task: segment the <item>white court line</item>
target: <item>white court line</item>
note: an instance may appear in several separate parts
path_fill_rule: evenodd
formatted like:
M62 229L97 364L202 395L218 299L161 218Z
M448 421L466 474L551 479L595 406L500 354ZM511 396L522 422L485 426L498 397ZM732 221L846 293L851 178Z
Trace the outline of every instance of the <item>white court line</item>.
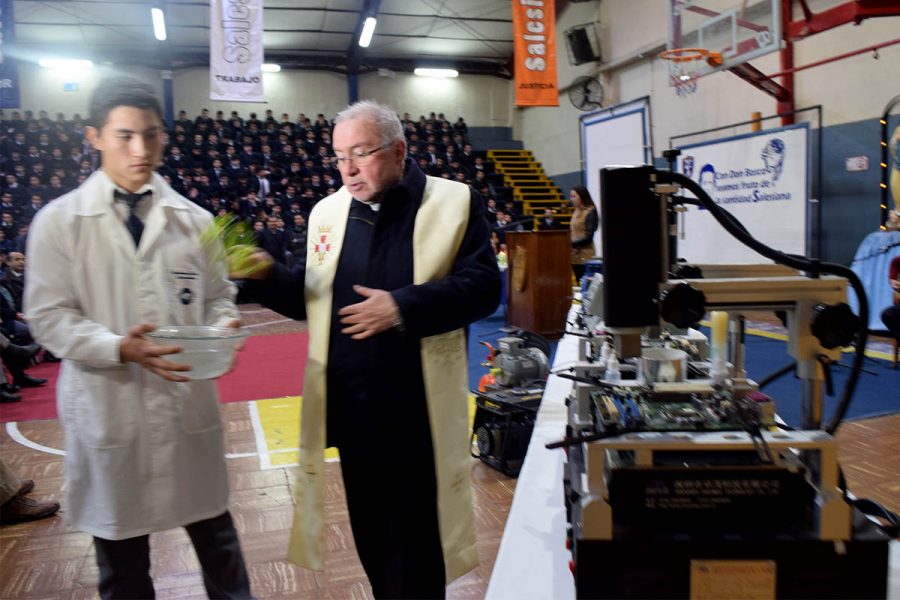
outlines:
M248 409L250 418L254 433L257 450L260 460L260 466L261 470L267 470L272 468L271 461L271 457L269 452L256 401L248 402Z
M272 465L270 456L274 454L295 453L299 452L299 448L292 448L269 450L260 418L256 401L248 401L248 408L258 452L226 453L225 458L230 459L238 459L259 456L261 470L268 470L296 466L300 463ZM66 451L42 445L27 438L18 428L18 422L7 422L6 430L11 439L21 445L36 451L65 457ZM324 462L339 462L337 458L326 458Z
M32 441L23 435L18 429L17 422L8 422L6 425L6 431L13 440L24 446L41 452L62 456L66 455L65 451L45 446Z
M66 451L42 445L27 438L18 428L18 422L8 422L6 425L6 430L11 439L23 446L37 451L54 455L65 456ZM298 448L274 450L270 452L266 449L264 455L258 452L234 453L225 453L226 459L233 459L246 458L260 456L263 468L272 468L268 455L278 453L299 452ZM258 448L260 445L259 439L262 439L262 447L265 448L266 444L264 435L262 432L255 401L247 403L253 407L250 409L251 419L254 423L254 429ZM264 463L269 462L268 467ZM293 466L291 465L279 465L282 466Z

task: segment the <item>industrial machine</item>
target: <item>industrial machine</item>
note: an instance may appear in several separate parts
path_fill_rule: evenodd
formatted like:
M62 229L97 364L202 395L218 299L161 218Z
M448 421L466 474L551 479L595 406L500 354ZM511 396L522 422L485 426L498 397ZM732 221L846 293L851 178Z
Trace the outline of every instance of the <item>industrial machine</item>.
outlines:
M549 372L549 343L542 337L528 331L509 329L504 337L498 339L496 352L492 347L487 365L491 367L492 382L474 392L476 409L472 432L472 454L487 464L512 477L517 476L524 460Z
M590 284L573 334L580 336L579 362L562 375L573 379L565 439L548 447L565 447L567 454L564 484L573 572L579 598L886 597L890 522L897 517L883 510L881 524L865 517L845 487L833 435L848 405L859 373L866 339L867 306L861 284L849 268L780 253L761 244L689 178L646 166L603 169L600 175L603 235L603 273ZM804 385L802 430L792 430L778 423L776 405L744 371L745 312L753 310L783 311L787 317L790 351ZM777 264L721 266L679 265L675 223L678 206L687 203L702 204L727 231ZM827 367L851 341L859 346L851 375L835 414L827 424L821 408ZM710 344L690 328L712 310ZM844 305L848 281L860 299L861 320ZM684 188L697 198L677 195Z

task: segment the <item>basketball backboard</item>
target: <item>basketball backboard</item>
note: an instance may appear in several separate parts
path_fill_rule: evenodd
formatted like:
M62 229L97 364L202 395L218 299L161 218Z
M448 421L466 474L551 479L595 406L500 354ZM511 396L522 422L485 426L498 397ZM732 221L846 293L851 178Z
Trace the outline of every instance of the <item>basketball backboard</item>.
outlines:
M781 0L669 0L668 49L687 48L696 48L720 55L722 62L702 60L693 61L690 66L693 76L698 77L743 64L748 61L780 49L782 40ZM672 61L672 86L677 84L676 72L685 66Z

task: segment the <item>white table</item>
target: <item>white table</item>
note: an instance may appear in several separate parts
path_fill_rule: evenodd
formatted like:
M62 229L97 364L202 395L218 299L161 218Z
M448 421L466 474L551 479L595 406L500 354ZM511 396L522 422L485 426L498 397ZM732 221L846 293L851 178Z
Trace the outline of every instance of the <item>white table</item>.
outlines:
M486 600L529 599L541 600L575 598L574 579L569 568L570 553L564 547L567 526L563 493L563 472L565 457L563 449L547 450L544 444L564 438L567 419L567 410L564 402L572 387L572 381L551 375L547 382L526 457L519 475L511 507L486 595ZM558 343L552 371L560 369L578 360L578 338L567 334Z

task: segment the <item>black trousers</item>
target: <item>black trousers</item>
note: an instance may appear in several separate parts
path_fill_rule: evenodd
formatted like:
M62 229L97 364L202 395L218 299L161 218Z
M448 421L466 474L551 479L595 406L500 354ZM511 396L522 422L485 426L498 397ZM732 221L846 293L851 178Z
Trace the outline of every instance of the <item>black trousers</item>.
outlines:
M900 337L900 304L896 304L889 307L883 311L881 317L883 322L892 335Z
M209 599L252 599L248 577L237 533L230 514L227 510L222 515L185 526L201 565L204 583ZM150 574L150 556L149 535L121 540L110 540L94 537L97 563L100 571L98 588L102 599L142 600L156 598Z
M376 598L445 598L446 577L438 523L436 481L430 442L425 447L415 443L400 454L386 456L383 445L378 451L352 443L340 445L339 450L352 531L358 554Z
M581 280L587 267L583 264L573 263L572 266L573 273L575 277L576 281L576 285L581 286Z

